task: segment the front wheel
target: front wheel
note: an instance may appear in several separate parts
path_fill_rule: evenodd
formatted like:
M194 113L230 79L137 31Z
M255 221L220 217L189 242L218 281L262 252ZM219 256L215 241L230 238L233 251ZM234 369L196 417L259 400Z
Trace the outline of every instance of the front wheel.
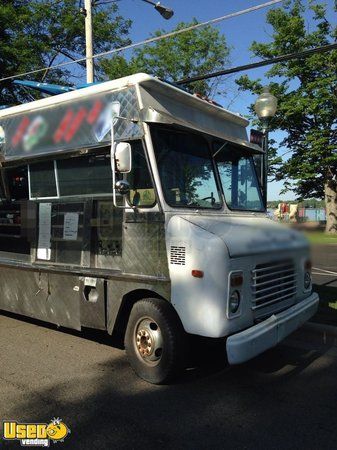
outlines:
M132 308L129 319L125 336L125 348L130 364L138 376L151 383L158 384L168 383L179 371L182 367L184 352L184 333L182 327L176 314L169 303L162 299L150 298L138 301Z

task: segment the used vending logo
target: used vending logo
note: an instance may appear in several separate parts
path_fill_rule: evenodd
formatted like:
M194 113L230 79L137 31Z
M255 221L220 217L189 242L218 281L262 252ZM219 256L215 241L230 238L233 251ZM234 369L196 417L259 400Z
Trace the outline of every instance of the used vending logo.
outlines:
M18 440L22 446L33 447L49 447L51 442L55 443L58 442L63 442L65 438L70 432L70 430L64 422L59 418L55 418L49 423L19 423L15 421L3 421L3 437L5 440L12 441Z

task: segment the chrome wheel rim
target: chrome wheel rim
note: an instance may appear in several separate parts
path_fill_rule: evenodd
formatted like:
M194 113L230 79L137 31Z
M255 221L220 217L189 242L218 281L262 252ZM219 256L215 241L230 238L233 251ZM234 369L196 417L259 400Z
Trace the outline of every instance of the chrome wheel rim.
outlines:
M136 347L138 356L145 362L150 365L156 365L160 360L162 356L163 348L163 339L161 331L157 323L153 319L149 318L143 318L138 321L135 330L135 347Z

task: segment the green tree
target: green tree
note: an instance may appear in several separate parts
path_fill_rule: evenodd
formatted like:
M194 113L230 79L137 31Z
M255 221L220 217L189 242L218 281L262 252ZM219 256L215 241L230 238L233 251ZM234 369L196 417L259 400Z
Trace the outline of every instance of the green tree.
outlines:
M337 51L321 54L317 53L305 58L275 64L265 75L272 79L271 90L279 99L278 113L271 123L271 128L286 131L286 137L280 145L288 150L291 156L277 170L277 178L285 180L286 189L293 189L300 198L324 198L327 211L327 232L337 233ZM253 43L251 49L255 56L262 58L269 58L317 47L336 41L337 35L336 21L329 21L329 15L325 4L311 2L307 11L299 0L286 3L284 8L271 9L267 15L267 22L273 30L271 43ZM243 76L237 82L241 89L257 93L261 92L261 80L252 80L247 76ZM312 14L313 29L309 29L305 15ZM337 7L335 2L334 12Z
M210 26L206 26L146 45L135 50L129 61L119 54L111 59L104 59L100 60L101 69L107 77L111 79L139 72L145 72L172 82L182 79L218 70L228 64L229 49L224 38L217 29ZM187 90L209 96L214 95L219 87L219 79L214 79L210 81L200 81L187 86ZM198 23L195 19L190 23L179 22L175 31ZM150 36L160 36L166 32L159 30Z
M84 16L80 12L78 0L57 0L53 1L33 0L0 0L0 78L2 78L43 67L65 60L76 59L85 56ZM118 47L130 43L128 35L131 22L122 18L118 13L118 7L114 4L95 8L93 23L94 37L94 52L101 52L109 49L114 46ZM75 76L79 73L79 65L75 65L40 73L25 77L32 80L65 83L69 80L70 75ZM9 104L27 100L29 98L24 90L16 87L9 81L0 82L0 104ZM80 67L81 76L84 72ZM100 66L95 64L98 71ZM85 68L85 62L81 65Z

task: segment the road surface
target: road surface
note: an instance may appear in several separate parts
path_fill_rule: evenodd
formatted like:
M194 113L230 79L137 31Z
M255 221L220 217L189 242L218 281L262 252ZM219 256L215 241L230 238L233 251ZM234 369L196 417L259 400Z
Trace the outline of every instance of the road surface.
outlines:
M327 244L323 245L317 245L313 246L312 251L313 271L313 280L315 284L328 286L337 288L337 244Z
M78 449L320 449L337 449L337 351L330 343L323 344L302 331L295 334L283 344L246 364L230 368L225 365L222 358L213 354L210 359L218 362L210 364L206 357L198 368L189 370L172 386L153 386L137 378L129 367L123 351L111 348L104 333L87 331L82 335L76 332L58 331L55 327L28 320L20 320L17 316L0 314L0 418L26 422L48 422L55 417L61 417L72 431L63 443L55 444L58 450L65 448ZM7 448L20 448L18 444L1 442Z

